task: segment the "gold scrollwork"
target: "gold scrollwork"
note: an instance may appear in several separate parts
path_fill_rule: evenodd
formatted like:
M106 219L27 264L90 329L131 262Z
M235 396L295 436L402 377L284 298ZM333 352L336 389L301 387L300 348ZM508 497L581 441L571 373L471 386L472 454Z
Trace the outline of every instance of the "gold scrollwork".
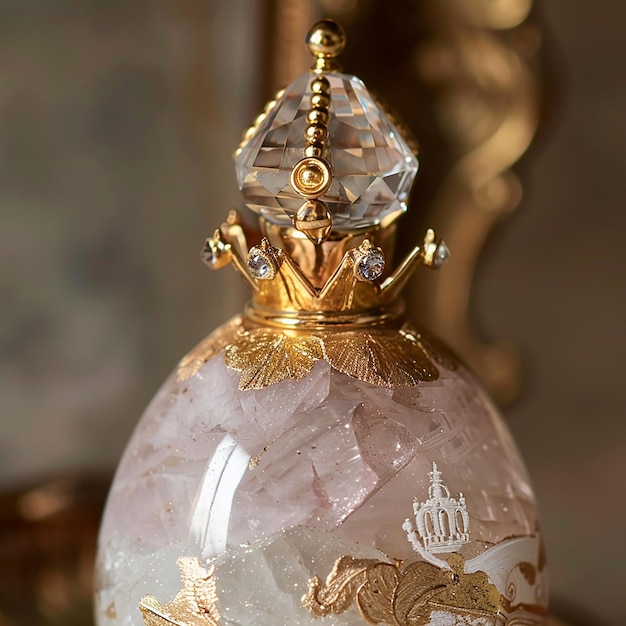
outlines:
M372 559L358 559L345 555L338 558L323 585L317 576L310 580L308 592L302 597L301 603L315 618L342 613L355 604L361 616L368 624L385 624L389 626L425 626L431 623L431 614L435 611L443 611L460 616L482 618L482 623L503 626L510 623L509 616L513 615L516 624L540 624L546 612L540 606L512 606L491 582L485 572L464 573L465 560L461 554L453 553L448 560L449 570L443 570L430 563L418 562L405 565L400 561L386 563Z
M192 624L196 626L219 626L220 615L217 606L217 592L214 576L215 570L214 565L207 569L201 566L197 558L183 557L178 560L183 584L183 588L171 602L162 605L153 595L149 594L142 598L139 605L145 626L164 626L168 625L185 626Z

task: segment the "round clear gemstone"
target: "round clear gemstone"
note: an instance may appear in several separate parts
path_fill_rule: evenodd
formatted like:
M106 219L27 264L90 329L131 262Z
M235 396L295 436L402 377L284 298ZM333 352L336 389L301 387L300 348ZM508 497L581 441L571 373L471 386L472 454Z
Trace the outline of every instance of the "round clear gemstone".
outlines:
M385 265L385 261L383 253L379 250L373 250L366 253L359 261L357 265L357 276L362 280L372 281L378 279L383 273Z
M446 245L442 240L438 245L433 256L433 260L432 265L436 268L440 267L449 260L450 254L449 250Z
M258 279L269 279L273 277L273 269L268 259L262 253L251 251L248 257L247 264L252 276Z

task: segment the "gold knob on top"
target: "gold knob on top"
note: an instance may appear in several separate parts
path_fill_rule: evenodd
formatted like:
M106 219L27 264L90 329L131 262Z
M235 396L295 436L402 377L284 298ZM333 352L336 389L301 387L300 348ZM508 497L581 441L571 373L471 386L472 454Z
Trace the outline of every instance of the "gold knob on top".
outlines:
M312 69L317 72L330 71L335 71L339 69L335 59L344 49L346 41L346 37L344 29L334 21L329 19L325 19L314 24L307 34L306 38L306 42L312 55L316 58Z

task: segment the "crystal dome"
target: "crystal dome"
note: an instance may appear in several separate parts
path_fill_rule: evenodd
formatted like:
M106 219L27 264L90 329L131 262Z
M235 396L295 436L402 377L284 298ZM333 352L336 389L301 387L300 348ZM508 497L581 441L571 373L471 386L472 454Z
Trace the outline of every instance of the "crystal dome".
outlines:
M333 217L334 229L349 230L377 225L385 218L392 219L405 211L409 191L418 168L417 159L396 127L357 77L338 73L327 74L330 88L327 159L333 172L333 180L329 190L319 198L326 203ZM292 217L302 205L302 199L290 184L291 172L302 156L305 145L306 118L312 95L311 84L317 75L311 72L298 77L287 87L274 106L236 154L235 161L238 184L247 207L278 224L291 225Z
M110 496L101 534L98 569L97 618L99 626L142 626L139 601L149 593L161 612L182 588L179 557L196 560L196 564L211 564L215 604L211 619L182 623L272 626L323 624L320 597L333 598L327 587L340 585L341 567L352 567L349 574L356 576L369 565L394 569L400 561L432 568L409 586L420 600L419 620L400 615L381 624L506 624L502 606L522 624L540 624L546 601L545 566L533 497L525 469L504 423L475 380L463 367L447 369L439 365L439 380L393 390L354 380L320 360L305 379L285 381L259 390L238 390L239 374L226 367L221 351L188 380L178 382L175 373L166 381L141 420L122 459ZM452 557L464 559L463 575L470 587L482 584L497 601L492 612L484 601L458 598L455 605L448 596L461 593L463 578L452 583ZM345 604L333 606L332 625L365 624L361 605L348 586L343 589ZM383 610L381 602L365 611ZM310 586L317 576L318 592Z

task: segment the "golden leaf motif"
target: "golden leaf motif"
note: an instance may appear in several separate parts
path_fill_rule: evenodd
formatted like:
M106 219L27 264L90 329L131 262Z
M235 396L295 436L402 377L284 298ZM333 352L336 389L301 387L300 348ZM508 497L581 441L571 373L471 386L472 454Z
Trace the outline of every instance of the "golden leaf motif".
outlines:
M414 386L420 382L436 380L440 375L435 361L452 370L458 367L459 360L439 341L411 328L343 331L339 330L314 333L255 326L245 323L242 316L237 316L204 339L180 361L177 372L179 382L193 377L208 360L224 349L227 366L241 373L239 388L243 390L263 388L287 379L300 380L310 372L317 360L324 359L336 370L370 384L392 388Z
M183 584L183 588L171 602L163 605L152 595L148 594L141 599L139 605L145 626L164 626L168 625L185 626L192 624L196 626L219 626L220 615L217 606L217 591L214 577L215 569L212 565L208 570L202 567L197 558L183 557L178 560Z
M226 346L225 359L227 366L241 372L239 387L242 390L263 388L287 379L300 380L310 372L315 362L323 358L322 341L314 335L292 335L266 328L257 328L242 334L233 344Z
M241 315L238 315L206 337L196 346L180 361L177 371L177 380L180 382L187 380L195 375L206 362L232 342L239 333L243 332L243 320Z
M412 386L421 381L433 381L439 377L439 371L420 343L408 338L397 331L385 331L371 332L354 331L330 333L324 336L324 350L326 358L332 367L348 375L368 383L389 388Z
M363 619L370 624L386 624L390 626L425 626L431 623L431 612L444 610L457 615L483 618L485 625L502 626L507 622L507 615L521 609L525 615L517 623L538 624L545 612L541 607L522 605L512 607L508 601L489 580L485 572L464 573L465 560L460 554L452 554L448 561L452 570L443 570L428 562L413 563L405 567L400 563L387 563L372 559L358 559L348 556L340 556L323 585L317 576L309 581L308 591L302 598L302 605L315 617L342 613L355 603Z

